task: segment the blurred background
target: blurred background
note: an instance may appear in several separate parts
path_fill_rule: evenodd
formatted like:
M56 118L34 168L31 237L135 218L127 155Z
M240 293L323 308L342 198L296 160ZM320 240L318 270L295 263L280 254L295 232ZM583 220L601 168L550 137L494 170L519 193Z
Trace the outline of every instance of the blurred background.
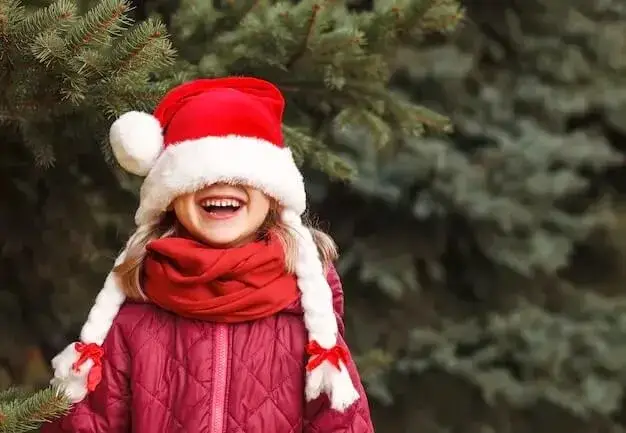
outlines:
M46 387L50 376L49 359L75 338L114 258L132 230L140 180L125 174L113 163L104 138L114 116L130 108L150 109L168 87L192 77L248 74L274 80L288 99L285 133L306 170L312 210L341 247L340 270L346 294L347 338L355 354L370 398L376 429L382 433L626 433L626 218L624 154L626 147L626 2L622 0L497 0L315 1L163 0L23 1L24 10L5 0L0 0L0 355L0 390L13 385Z

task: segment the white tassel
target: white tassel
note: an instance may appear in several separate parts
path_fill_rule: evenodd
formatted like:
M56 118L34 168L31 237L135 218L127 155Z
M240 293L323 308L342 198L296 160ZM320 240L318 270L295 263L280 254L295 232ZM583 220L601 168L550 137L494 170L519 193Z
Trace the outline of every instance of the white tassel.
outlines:
M327 390L329 393L331 407L339 412L343 412L359 399L359 394L355 387L349 374L346 366L341 363L341 371L337 370L334 366L330 365L329 368L332 368L332 371L326 373L326 374L330 381ZM328 362L325 363L328 367Z

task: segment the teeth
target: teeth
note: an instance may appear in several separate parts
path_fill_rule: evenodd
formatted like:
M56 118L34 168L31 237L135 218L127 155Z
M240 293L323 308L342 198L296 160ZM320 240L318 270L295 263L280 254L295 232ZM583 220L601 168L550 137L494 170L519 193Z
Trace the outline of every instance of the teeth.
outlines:
M202 202L202 206L205 207L211 206L220 207L239 207L241 206L241 202L237 200L231 199L209 199Z

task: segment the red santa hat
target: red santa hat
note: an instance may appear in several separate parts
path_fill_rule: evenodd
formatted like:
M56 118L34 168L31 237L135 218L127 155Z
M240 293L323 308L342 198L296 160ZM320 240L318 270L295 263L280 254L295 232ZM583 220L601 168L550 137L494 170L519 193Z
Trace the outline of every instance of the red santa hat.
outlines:
M140 194L140 204L135 216L137 226L159 221L175 197L218 182L241 182L256 188L278 201L283 207L281 218L296 235L298 242L296 275L304 311L304 320L309 336L310 365L315 367L306 371L306 400L313 400L323 392L327 393L334 409L343 411L359 398L347 370L344 358L335 356L344 352L337 345L338 328L333 309L332 292L327 282L317 248L310 232L302 223L301 216L306 208L306 196L303 178L283 140L282 123L284 100L279 90L264 80L245 77L232 77L216 79L199 79L176 87L165 96L152 115L144 112L127 112L115 121L110 130L110 141L115 157L126 171L145 177ZM74 402L82 400L93 386L99 359L103 355L101 346L125 298L111 273L107 277L81 331L80 342L71 344L51 361L56 374L52 381ZM124 255L123 251L116 263L122 262Z

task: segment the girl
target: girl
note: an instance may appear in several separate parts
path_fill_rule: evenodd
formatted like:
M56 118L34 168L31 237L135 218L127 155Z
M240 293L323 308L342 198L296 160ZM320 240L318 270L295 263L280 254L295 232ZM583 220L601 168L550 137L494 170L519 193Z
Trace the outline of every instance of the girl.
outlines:
M281 129L284 100L278 89L263 80L242 77L195 80L171 90L152 114L133 112L124 114L111 126L110 139L115 157L126 170L145 177L135 218L138 227L110 272L81 332L81 341L71 344L51 361L55 372L52 382L76 404L68 416L43 427L43 432L114 433L120 432L257 433L373 433L367 399L343 337L343 298L341 284L332 264L336 248L328 236L302 224L306 201L303 179L283 141Z

